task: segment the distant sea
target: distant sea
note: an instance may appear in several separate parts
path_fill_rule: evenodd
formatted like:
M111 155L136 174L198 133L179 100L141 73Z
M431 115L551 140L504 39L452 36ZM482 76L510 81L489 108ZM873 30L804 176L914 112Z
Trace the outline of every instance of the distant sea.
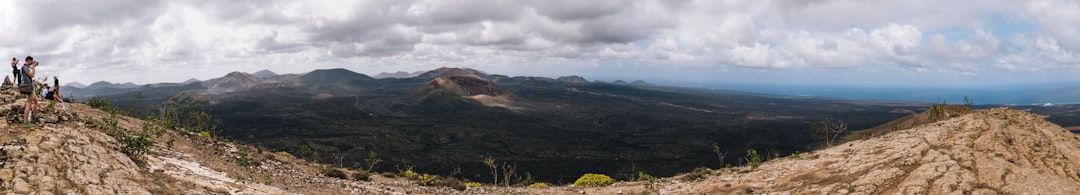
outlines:
M1037 105L1080 104L1080 83L1017 84L1013 85L989 86L920 87L915 86L909 87L894 86L880 87L847 86L829 85L780 85L758 84L731 84L719 83L694 86L722 90L729 90L768 94L794 96L808 96L863 100L880 100L937 103L944 102L952 104L962 104L965 96L976 104L983 105L987 104L1010 105Z

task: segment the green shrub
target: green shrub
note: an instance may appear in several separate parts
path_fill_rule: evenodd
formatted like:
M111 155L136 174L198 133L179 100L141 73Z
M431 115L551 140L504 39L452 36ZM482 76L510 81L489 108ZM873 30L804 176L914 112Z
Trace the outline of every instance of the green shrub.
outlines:
M198 136L203 138L207 140L213 140L213 139L212 135L208 132L207 131L203 131L198 133Z
M657 190L656 183L657 179L655 177L648 174L644 172L639 172L638 176L638 180L643 181L645 181L645 186L648 191L655 191Z
M121 128L117 132L117 137L121 146L121 151L126 154L131 155L140 155L144 154L149 151L150 148L153 144L153 140L144 132L131 131Z
M467 187L465 183L460 180L456 178L450 177L443 177L438 179L437 179L434 184L436 186L443 186L453 188L459 190L465 190Z
M417 183L422 186L430 186L434 184L438 178L436 175L424 174L416 177Z
M747 155L746 153L747 161L755 170L762 162L762 160L760 156L757 152L756 150L750 149L751 150L747 150Z
M241 146L238 153L239 157L238 161L240 166L246 168L252 165L251 161L248 157L248 148L245 146Z
M417 177L421 176L421 175L417 173L410 169L403 171L400 175L408 179L417 179Z
M527 186L527 188L546 188L550 187L547 183L539 182L538 183L534 183Z
M370 181L370 172L366 170L356 170L352 175L352 179L358 181Z
M278 152L278 154L291 158L295 158L294 156L289 153L285 151L282 151Z
M336 168L330 167L324 167L319 173L328 177L333 177L343 179L348 179L346 174L341 170Z
M477 188L482 186L482 183L478 182L469 182L465 183L465 185L467 188Z
M599 186L604 186L612 184L615 181L610 177L606 175L600 174L586 173L575 181L573 185L578 186L592 187Z

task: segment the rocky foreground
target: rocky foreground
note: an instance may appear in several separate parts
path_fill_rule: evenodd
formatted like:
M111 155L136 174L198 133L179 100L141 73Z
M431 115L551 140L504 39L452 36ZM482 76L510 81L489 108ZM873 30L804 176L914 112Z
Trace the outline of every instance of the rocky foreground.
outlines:
M17 98L13 90L3 90L0 94L0 110L5 120L0 121L0 193L5 194L375 194L438 193L455 189L420 187L410 182L373 176L374 182L361 182L328 177L319 174L324 165L314 164L289 156L261 150L255 147L217 141L180 130L170 130L158 138L147 154L130 156L121 152L119 142L103 130L104 119L111 116L105 112L79 103L58 103L50 107L47 101L41 101L41 116L32 127L18 121L26 98ZM143 121L131 117L117 116L118 126L129 129L141 129ZM251 164L241 166L240 158L246 158Z
M697 193L716 194L1080 194L1080 137L1032 113L996 108L971 112L957 117L909 129L892 132L879 137L855 141L818 151L768 162L751 172L722 174L697 182L665 186L661 193L684 194Z
M147 154L130 156L120 152L119 143L101 128L109 114L82 104L57 104L45 110L36 125L26 126L17 120L25 103L10 90L0 92L0 113L6 122L0 122L0 194L354 194L1080 194L1080 137L1033 114L1001 108L969 112L946 120L888 133L877 137L849 142L822 150L769 161L757 168L741 167L704 171L703 179L686 179L689 175L657 179L648 190L646 181L619 182L603 187L554 186L549 188L499 187L485 186L458 190L447 187L420 186L410 180L373 175L370 181L356 181L327 177L318 173L325 165L311 163L285 155L248 146L217 141L181 130L170 130L157 139ZM116 119L120 128L141 129L142 120L120 116ZM41 108L48 108L48 102L42 101ZM242 158L249 161L248 166L240 163Z

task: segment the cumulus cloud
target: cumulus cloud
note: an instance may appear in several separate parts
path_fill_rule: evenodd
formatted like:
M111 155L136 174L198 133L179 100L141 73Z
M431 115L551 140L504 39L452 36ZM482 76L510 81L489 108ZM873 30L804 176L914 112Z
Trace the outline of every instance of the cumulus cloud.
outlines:
M279 72L304 72L316 68L343 67L363 72L429 69L440 66L467 66L482 69L510 70L502 74L528 74L547 66L552 74L575 74L575 68L599 68L652 70L668 66L687 71L747 69L751 70L806 69L873 73L903 71L917 72L926 71L953 72L965 75L1009 71L1076 71L1080 61L1080 26L1080 3L1065 0L1005 1L863 1L835 0L789 1L702 1L698 0L656 1L601 0L585 1L553 0L440 0L286 1L282 0L192 1L152 1L112 0L104 1L0 1L0 52L12 55L34 55L46 63L43 69L87 83L99 80L149 82L181 81L191 77L211 79L231 71L270 69ZM993 18L1008 18L1033 27L1011 26ZM999 32L1001 28L1032 28L1011 33ZM108 70L126 70L133 74L110 75Z

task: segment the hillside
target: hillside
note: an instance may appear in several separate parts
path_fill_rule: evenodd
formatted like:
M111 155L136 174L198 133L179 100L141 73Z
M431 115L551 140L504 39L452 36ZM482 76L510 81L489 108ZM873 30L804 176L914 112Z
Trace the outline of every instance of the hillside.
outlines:
M43 114L37 125L28 127L16 121L25 99L15 97L13 89L5 88L0 94L0 109L6 122L0 124L0 173L0 193L41 192L87 194L609 194L646 192L645 181L626 181L603 187L576 187L570 184L548 188L494 187L489 184L460 191L446 187L421 186L403 178L372 174L371 181L356 181L327 177L320 174L320 169L327 167L261 148L211 139L179 129L172 129L159 136L145 155L128 155L122 152L120 142L108 132L109 121L114 119L122 129L140 129L145 121L123 116L112 117L109 113L78 103L57 104L49 108L48 102L42 102ZM953 193L972 194L1073 194L1080 192L1080 137L1031 113L1000 108L975 111L955 110L944 120L907 129L895 130L864 140L857 140L821 150L768 161L755 169L745 166L706 171L700 180L687 180L692 174L657 179L655 192L666 194L937 194Z
M386 162L373 167L376 171L391 172L406 164L427 172L447 174L459 169L465 178L475 181L491 181L481 157L488 157L518 165L519 174L529 173L534 180L560 184L570 183L583 172L604 172L620 179L630 179L636 172L643 171L659 176L670 176L702 166L717 168L738 163L739 158L726 158L724 163L713 157L712 147L717 146L735 156L742 156L748 148L772 155L786 155L819 147L820 140L813 139L809 129L814 123L827 119L841 120L849 124L852 131L852 139L876 136L930 121L925 114L917 116L909 113L925 110L928 104L781 96L714 90L645 85L591 83L583 78L565 77L561 80L539 77L506 77L469 69L442 68L426 72L424 78L394 78L376 79L344 69L318 70L303 75L279 76L261 81L252 88L223 93L210 93L211 80L180 86L142 88L139 108L166 103L183 95L205 100L210 114L221 120L219 135L236 142L264 147L274 151L286 151L311 161L349 165L364 162L365 154L374 152L386 157ZM1034 112L1047 115L1048 119L1064 126L1075 126L1078 107L1058 106L1032 108ZM132 93L104 97L117 102L131 102ZM899 118L906 119L885 124Z
M710 156L714 144L737 155L750 148L771 149L773 153L787 154L812 148L815 144L808 131L811 123L828 118L844 120L855 129L869 128L906 115L888 112L895 109L924 109L926 104L843 100L816 98L775 96L727 91L646 85L592 83L580 77L565 77L561 80L542 77L511 77L460 68L439 68L416 77L376 79L344 69L318 70L295 76L282 75L263 80L250 89L213 93L211 80L181 86L141 88L135 91L102 97L117 102L131 102L136 95L141 95L137 108L156 107L184 94L207 100L206 108L214 118L221 119L219 135L237 142L264 147L274 151L286 151L307 160L348 165L362 163L366 154L374 152L386 157L386 162L373 167L380 172L395 171L406 164L427 172L447 174L459 168L465 178L475 181L491 181L481 157L490 157L519 166L517 172L530 174L534 180L560 184L570 183L584 172L604 172L626 180L640 170L659 176L669 176L701 166L721 167L723 163ZM736 163L734 157L725 163Z
M980 111L909 129L897 131L866 140L858 140L822 150L767 162L756 169L745 173L723 171L700 182L675 184L665 187L662 192L681 194L697 193L718 194L963 194L1080 194L1080 137L1031 113L999 108Z
M0 94L0 110L6 120L0 123L0 182L0 193L8 194L45 193L84 194L359 194L418 193L441 194L455 190L447 188L420 187L407 181L372 176L373 182L360 182L327 177L319 174L324 165L314 164L286 155L263 150L259 148L209 139L179 129L169 130L157 138L145 155L127 155L121 151L119 141L106 130L110 119L115 119L119 127L127 129L140 129L144 121L124 116L110 117L109 113L78 103L57 104L49 108L47 101L41 101L42 115L35 126L24 126L17 118L25 104L25 98L16 98L14 89L6 87ZM251 164L243 167L240 162L245 160Z

